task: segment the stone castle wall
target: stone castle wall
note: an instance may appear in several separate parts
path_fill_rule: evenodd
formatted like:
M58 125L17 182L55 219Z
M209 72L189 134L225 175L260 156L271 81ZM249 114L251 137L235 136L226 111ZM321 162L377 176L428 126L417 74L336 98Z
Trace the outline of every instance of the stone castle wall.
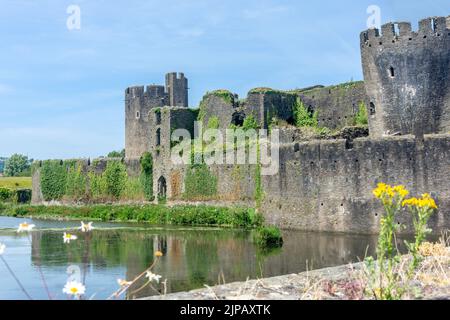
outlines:
M237 99L227 101L220 96L212 94L207 95L202 103L206 111L203 123L206 128L210 117L218 117L219 123L221 129L229 128L230 124L235 124L240 114L242 119L251 115L257 120L261 127L267 129L270 125L273 119L280 120L289 125L293 125L295 121L294 112L297 96L303 102L306 108L312 112L318 111L318 123L320 127L326 127L332 129L340 129L346 126L350 126L354 125L354 119L359 110L360 103L363 103L366 108L367 95L363 81L346 83L341 85L327 87L319 86L309 89L302 89L289 92L278 91L267 88L259 88L251 90L248 94L246 99L237 103ZM230 92L230 96L235 96Z
M318 112L318 123L320 127L326 127L332 129L339 129L348 126L354 125L354 116L358 113L360 104L362 103L366 103L367 99L364 83L365 82L360 81L356 82L352 82L330 87L317 87L312 89L295 91L309 110Z
M446 22L445 16L420 20L418 32L412 31L411 24L406 22L395 23L389 23L382 26L381 35L379 29L371 29L361 33L361 51L364 76L368 97L368 105L370 109L370 132L375 138L387 133L411 134L417 130L424 133L444 133L450 131L450 19Z
M371 193L378 183L403 184L411 191L412 197L429 191L435 199L440 209L431 219L430 227L437 231L450 227L450 135L428 135L422 142L410 136L376 139L362 138L354 140L350 148L344 140L330 141L320 140L301 143L283 144L280 150L280 172L273 176L261 176L263 195L263 199L260 210L269 224L274 224L283 228L313 231L364 233L377 233L379 225L379 219L384 210ZM213 165L209 169L217 179L217 195L204 200L217 201L230 205L241 203L255 205L256 165ZM168 197L172 200L183 199L186 166L171 166L167 162L162 165L156 165L154 172L154 193L158 192L157 182L162 176L166 180ZM33 203L41 203L39 180L39 170L33 177ZM125 161L131 175L138 175L140 169L138 161ZM106 166L107 158L99 162L93 162L88 170L102 171ZM408 224L407 213L402 213L399 221ZM402 232L410 232L412 228L409 224L409 229Z
M432 217L430 225L435 231L450 226L450 19L436 17L421 20L418 32L413 32L410 23L385 24L381 31L373 29L361 33L361 54L365 81L326 87L319 86L286 92L265 88L252 89L246 99L239 101L237 95L225 90L220 90L207 94L201 104L200 110L205 128L212 117L218 117L220 129L229 128L231 124L241 125L245 117L253 115L263 129L270 127L273 118L284 121L287 128L281 133L280 169L277 175L260 177L264 194L260 209L268 222L286 228L319 231L374 233L378 231L380 217L383 211L371 192L378 183L403 184L416 196L429 191L436 200L441 210ZM187 167L173 165L170 158L171 146L170 138L174 129L185 128L193 135L196 113L188 108L188 82L183 73L168 73L165 86L131 87L125 91L126 151L126 163L130 175L137 176L140 172L139 159L145 151L153 154L154 195L159 195L162 182L168 199L183 200ZM255 165L213 165L209 169L217 179L217 194L206 199L231 204L244 202L255 206L257 177ZM302 134L292 126L297 97L311 112L318 111L319 127L338 129L354 124L354 118L363 102L368 114L370 138L360 138L368 132L350 132L332 138L338 140L320 140L306 141ZM41 203L39 169L33 175L33 203ZM102 171L106 165L105 159L95 164L86 163L86 170ZM409 220L403 212L399 222Z
M414 196L429 192L437 199L441 211L432 217L430 226L436 229L450 226L450 136L446 135L426 136L423 146L411 136L382 139L356 139L350 150L344 140L334 141L322 141L284 145L280 151L281 170L278 175L263 177L263 187L265 194L262 210L268 222L284 227L305 230L370 233L378 231L380 213L384 212L371 192L379 182L394 184L404 184ZM401 220L405 220L404 214Z

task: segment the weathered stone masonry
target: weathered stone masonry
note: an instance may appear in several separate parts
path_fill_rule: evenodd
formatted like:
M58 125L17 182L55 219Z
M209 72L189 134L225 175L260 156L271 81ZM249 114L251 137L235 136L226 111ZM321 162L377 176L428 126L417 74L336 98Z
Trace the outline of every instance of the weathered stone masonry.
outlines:
M381 35L378 29L372 29L361 33L361 43L362 63L371 116L370 129L372 136L379 137L386 133L396 133L405 134L412 133L414 129L424 133L450 132L450 19L442 16L420 20L418 32L412 31L411 23L403 22L386 24L382 26Z
M388 23L381 30L371 29L361 33L361 50L364 82L355 82L329 87L318 86L285 92L266 88L252 89L242 101L237 95L223 89L206 94L200 108L204 128L212 117L216 117L222 130L234 125L241 125L246 117L253 116L262 128L268 128L275 119L283 123L284 128L280 128L280 169L277 175L257 177L256 165L215 165L208 168L217 180L217 194L206 199L230 205L237 204L256 205L256 183L260 179L263 193L259 209L268 222L286 228L308 230L365 233L376 233L383 210L371 193L378 182L405 185L415 196L429 191L438 202L439 212L432 217L430 225L436 231L450 226L450 18L434 17L420 21L418 32L413 32L410 23ZM183 74L170 73L166 77L166 86L154 85L127 88L125 95L126 146L126 164L131 175L139 175L139 159L144 152L151 152L154 160L153 185L155 195L165 196L172 200L183 200L187 167L172 165L170 158L170 136L174 129L183 128L193 133L197 112L188 108L188 81ZM343 135L344 139L307 141L293 129L295 103L299 98L311 112L318 111L319 126L341 129L352 124L361 104L365 106L368 114L370 137L353 139ZM33 178L33 203L41 203L39 173L38 169ZM404 212L399 218L403 222L409 221Z
M432 217L430 226L437 230L450 227L450 135L431 135L426 137L423 146L411 136L376 139L363 138L354 140L352 149L347 149L345 140L333 141L320 141L304 143L295 143L282 146L280 153L281 161L280 174L263 177L263 187L265 194L262 210L268 222L281 226L295 229L365 233L372 233L378 230L381 208L378 201L372 196L372 190L379 181L394 184L403 184L415 195L430 192L437 200L441 211ZM404 223L407 219L404 213L401 217Z

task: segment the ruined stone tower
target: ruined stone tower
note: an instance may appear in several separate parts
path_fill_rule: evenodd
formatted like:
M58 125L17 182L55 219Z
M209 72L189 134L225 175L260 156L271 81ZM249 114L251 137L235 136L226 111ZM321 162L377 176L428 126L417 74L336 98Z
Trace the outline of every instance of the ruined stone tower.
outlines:
M127 159L137 159L141 157L144 152L153 150L155 145L159 144L158 136L154 130L157 130L156 125L159 125L161 114L159 108L175 106L183 108L188 108L188 79L184 77L184 73L170 73L166 75L166 86L159 85L137 86L127 88L125 92L125 146Z
M184 107L188 107L188 82L187 78L185 78L183 73L167 73L166 76L166 90L168 94L169 101L169 105L172 106Z
M418 32L413 31L410 23L405 22L389 23L382 26L381 32L377 29L370 29L361 33L361 49L363 70L368 98L369 123L371 136L378 137L388 134L441 133L450 131L450 17L435 17L420 20Z

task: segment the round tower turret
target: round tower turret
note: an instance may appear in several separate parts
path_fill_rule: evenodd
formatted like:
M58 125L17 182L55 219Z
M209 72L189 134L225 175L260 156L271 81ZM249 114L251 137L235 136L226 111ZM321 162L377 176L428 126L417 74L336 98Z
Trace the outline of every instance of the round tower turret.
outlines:
M361 47L362 61L365 83L368 99L369 124L371 135L376 137L391 134L437 133L450 131L450 18L440 17L435 17L420 20L418 32L413 31L410 22L389 23L382 26L381 32L377 29L370 29L361 33Z

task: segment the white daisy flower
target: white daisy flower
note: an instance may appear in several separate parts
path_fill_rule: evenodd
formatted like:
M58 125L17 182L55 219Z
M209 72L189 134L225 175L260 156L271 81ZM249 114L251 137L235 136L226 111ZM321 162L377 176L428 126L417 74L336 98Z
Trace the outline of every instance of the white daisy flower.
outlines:
M85 290L86 290L85 286L81 283L76 281L70 281L69 283L68 281L63 289L63 293L70 295L76 296L80 296L85 294Z
M26 222L20 224L18 229L17 232L19 233L23 232L27 232L32 231L32 229L36 226L32 224L29 224Z
M94 222L90 222L86 224L82 221L81 222L81 227L77 228L83 232L89 232L93 230L94 229L92 225L93 223Z
M3 254L6 248L6 245L1 243L0 244L0 255L4 255Z
M155 281L159 283L161 277L162 277L161 275L157 275L151 272L152 271L148 271L147 270L145 278L146 276L149 280L150 281Z
M77 240L77 236L73 235L69 233L64 233L63 237L64 241L64 243L70 243L71 240Z
M122 279L117 279L117 281L120 287L126 287L131 285L132 283L131 281L127 281Z

